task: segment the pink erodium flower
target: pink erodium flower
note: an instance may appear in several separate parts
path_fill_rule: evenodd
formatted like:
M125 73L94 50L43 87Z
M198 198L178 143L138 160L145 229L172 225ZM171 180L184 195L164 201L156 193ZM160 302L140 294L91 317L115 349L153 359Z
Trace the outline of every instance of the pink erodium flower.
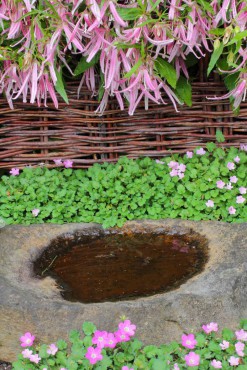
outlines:
M92 347L88 347L87 351L85 355L85 356L89 361L92 365L103 359L103 357L101 353L101 348L97 347L95 348L91 346Z
M97 347L102 348L104 348L105 345L107 340L107 333L106 331L102 331L96 330L94 333L92 340L92 343L97 345Z
M22 348L23 347L28 347L32 346L35 339L35 335L34 337L30 332L25 333L22 337L21 335L20 339Z
M124 342L126 342L130 340L130 336L123 332L124 331L119 330L114 333L117 343Z
M194 352L189 352L189 354L185 355L185 357L186 365L190 367L198 366L200 362L200 356Z
M221 369L222 368L222 364L221 361L218 361L214 359L215 360L211 361L211 366L215 368L216 369Z
M209 200L205 203L207 207L209 207L213 208L214 206L214 202L211 200Z
M187 158L189 158L189 159L193 157L193 152L189 151L187 151L186 154ZM175 366L175 365L174 364L174 366Z
M202 148L200 148L196 150L196 154L198 155L202 155L206 154L206 151Z
M136 325L132 324L130 320L126 320L123 322L119 323L118 327L120 331L124 333L125 334L126 334L130 337L135 335Z
M231 205L228 209L229 214L234 215L236 213L236 209L232 206Z
M12 168L9 172L12 176L16 176L19 175L19 169L17 168Z
M230 182L233 183L237 183L238 179L236 176L231 176L230 178Z
M57 346L53 343L52 343L47 350L47 353L53 355L55 355L58 350Z
M22 351L23 358L28 358L29 359L33 352L31 351L33 350L26 349Z
M171 169L173 170L169 173L171 177L179 176L178 175L178 171L174 169Z
M229 361L229 362L231 366L235 366L239 365L239 363L240 359L236 357L232 356L231 356L228 361Z
M54 159L53 162L54 160L55 165L60 166L63 164L62 160L60 159Z
M117 341L113 333L107 333L107 337L105 343L105 347L114 348L115 348L115 347L117 343Z
M175 161L171 161L168 163L168 167L172 169L178 170L179 166L179 163Z
M230 170L234 170L235 168L235 164L232 162L228 162L227 164L227 168Z
M240 187L239 190L240 194L243 194L241 195L246 194L247 190L247 188L243 187Z
M204 333L208 334L212 332L217 332L218 330L218 324L214 322L212 322L208 324L202 326L202 329L206 332Z
M175 363L173 369L174 370L180 370L180 369L177 363Z
M238 341L247 341L247 331L246 331L242 329L240 330L235 332L236 337Z
M231 183L228 183L226 186L227 191L228 190L232 190L233 187Z
M32 211L32 215L36 217L37 217L40 212L40 210L38 209L33 209Z
M221 180L217 181L216 184L217 188L222 189L225 187L225 183Z
M235 344L235 348L238 355L239 356L243 357L244 355L244 351L243 353L245 345L245 344L241 342L238 342Z
M196 341L195 338L194 334L189 334L187 335L183 334L181 338L182 340L182 346L183 346L190 349L194 349L197 343L197 339Z
M166 163L159 160L155 160L156 163L159 164L163 164Z
M238 163L240 162L240 159L237 155L234 159L235 162Z
M127 367L129 366L123 366L121 370L135 370L132 368Z
M73 164L73 161L69 160L65 160L63 163L65 168L72 168Z
M236 199L236 203L240 204L245 202L245 198L242 196L237 196Z
M35 355L30 355L29 359L30 361L35 363L38 364L39 363L41 359L38 355L39 354L33 354Z
M219 344L222 350L224 350L228 348L229 348L230 344L228 341L224 340L223 341L223 342Z

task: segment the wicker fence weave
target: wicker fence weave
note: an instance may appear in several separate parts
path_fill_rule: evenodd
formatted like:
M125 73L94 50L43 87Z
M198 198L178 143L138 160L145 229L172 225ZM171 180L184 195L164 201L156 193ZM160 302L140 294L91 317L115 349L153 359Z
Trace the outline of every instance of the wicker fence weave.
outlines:
M120 156L125 155L131 158L146 156L158 158L172 153L182 153L193 149L198 146L205 146L206 142L215 140L215 133L217 128L221 129L226 139L225 146L238 145L242 143L247 144L247 103L242 103L238 117L231 111L228 100L224 101L213 101L205 98L211 96L219 96L225 94L225 88L221 82L195 82L193 86L193 104L191 108L181 106L179 113L174 112L174 107L169 103L165 106L151 104L148 112L140 105L133 116L129 116L127 111L120 111L115 100L111 101L103 116L96 115L94 112L98 106L98 101L93 99L86 89L81 91L80 99L78 101L76 87L71 84L68 88L69 105L60 101L59 110L51 108L39 108L35 105L15 101L15 110L11 110L3 96L0 100L0 168L23 167L27 165L37 165L44 163L49 166L54 166L53 158L72 159L74 163L73 167L82 168L88 167L94 163L115 162Z

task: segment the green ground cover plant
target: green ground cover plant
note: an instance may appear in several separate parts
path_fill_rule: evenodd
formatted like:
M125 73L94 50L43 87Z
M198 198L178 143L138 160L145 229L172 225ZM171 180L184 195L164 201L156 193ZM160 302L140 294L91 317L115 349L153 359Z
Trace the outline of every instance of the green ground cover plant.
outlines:
M127 220L142 219L153 219L176 218L195 220L215 220L229 222L247 222L246 196L247 186L246 170L247 166L247 154L245 145L239 149L233 147L226 149L209 142L205 149L198 148L183 155L176 154L159 160L154 160L146 157L134 160L123 157L115 164L96 164L87 170L60 167L49 169L45 167L31 168L24 168L20 173L17 168L10 171L11 175L3 175L0 180L0 215L7 224L23 224L83 222L94 222L102 224L104 228L116 226L121 227ZM68 164L72 167L72 161Z
M212 322L202 326L202 330L197 333L183 334L179 342L172 342L158 346L152 345L144 346L139 340L134 338L136 326L124 317L124 321L120 322L117 330L113 333L98 330L93 323L85 322L82 326L83 336L79 330L72 330L69 335L69 344L63 340L59 340L55 343L34 345L35 336L28 332L20 337L22 352L18 356L18 360L13 363L13 370L105 370L109 369L120 370L180 370L190 368L195 370L220 369L227 370L234 369L247 370L247 352L245 344L247 340L247 320L243 319L240 323L241 329L234 332L226 327L219 335L218 331L218 323Z

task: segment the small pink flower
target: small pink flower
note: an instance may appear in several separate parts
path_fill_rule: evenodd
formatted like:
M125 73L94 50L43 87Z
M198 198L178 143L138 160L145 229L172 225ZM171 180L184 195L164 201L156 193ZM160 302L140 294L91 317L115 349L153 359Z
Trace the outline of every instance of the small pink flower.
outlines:
M210 208L214 207L214 202L211 200L209 200L205 203L207 207L212 207Z
M130 340L130 336L120 330L119 330L114 333L117 343L124 342L126 342Z
M128 366L124 366L123 365L122 370L135 370L133 368L129 368Z
M63 163L61 159L55 159L53 160L54 162L57 166L61 166Z
M235 162L238 163L240 162L240 159L237 155L234 159Z
M173 369L174 370L180 370L179 365L178 367L177 363L175 363Z
M21 335L20 339L22 348L23 347L28 347L32 346L35 339L35 335L34 337L30 332L25 333L22 337Z
M194 334L189 334L187 335L183 334L181 338L182 338L182 346L183 346L190 349L194 349L197 343L197 339L196 341L195 338Z
M247 331L246 331L242 329L240 330L235 332L235 333L237 340L242 341L247 341Z
M29 359L30 361L35 363L38 364L39 363L41 359L38 355L39 354L34 354L36 355L30 355Z
M185 166L182 162L180 165L179 163L178 169L179 171L184 172L185 172L186 168L186 164Z
M123 322L119 323L118 327L120 331L126 334L130 337L135 335L136 325L132 324L130 320L126 320Z
M17 168L12 168L11 171L8 172L13 176L15 176L19 175L19 169Z
M97 347L102 348L104 348L105 344L107 340L107 333L106 331L102 331L96 330L94 333L92 340L92 343L97 345Z
M55 355L58 350L58 349L54 343L52 343L47 350L47 353L53 355Z
M26 350L22 351L22 354L24 358L28 358L29 359L33 352L31 351L33 350L25 349Z
M37 217L40 212L40 210L38 209L33 209L32 212L33 216Z
M73 161L69 160L65 160L63 163L65 168L72 168L73 164Z
M168 163L168 167L172 169L177 170L179 166L179 163L175 161L171 161Z
M214 359L215 360L211 361L211 366L217 369L223 368L222 367L222 365L221 361L218 361Z
M171 169L173 170L169 173L171 177L179 176L178 175L178 171L174 169Z
M156 160L154 161L158 164L163 164L165 163L159 160Z
M194 352L189 352L189 354L185 355L185 357L186 365L191 367L194 366L198 366L200 362L200 356Z
M231 356L228 361L229 361L229 362L231 366L235 366L239 365L239 361L240 359L236 357L232 356Z
M204 333L208 334L212 332L217 332L218 330L218 324L214 322L212 322L208 324L202 326L202 329L206 332Z
M229 183L226 185L226 189L231 190L232 190L233 187L231 183Z
M107 337L105 343L105 347L114 348L115 348L115 347L117 343L117 341L113 333L107 333Z
M229 162L227 163L227 167L230 171L231 170L235 169L235 164L233 162Z
M234 215L236 213L236 209L232 206L231 205L228 209L229 214Z
M180 179L184 178L185 174L184 176L184 173L180 172L179 171L178 176Z
M233 183L237 183L238 179L236 176L231 176L230 178L230 182Z
M240 187L239 190L240 194L243 194L241 195L246 194L247 190L247 188L243 187Z
M224 188L225 184L222 180L220 180L216 182L216 184L217 188L222 189Z
M223 342L219 344L222 350L224 350L228 348L229 348L230 343L228 341L224 340L223 341Z
M187 158L192 158L193 156L193 152L189 151L187 151L186 154ZM175 365L174 364L174 366L175 366Z
M202 155L206 154L206 151L202 148L200 148L196 150L196 154L198 155Z
M245 345L245 344L241 342L237 342L235 345L235 348L238 355L239 356L243 357L244 356L244 352L243 352Z
M245 199L243 196L237 196L236 199L236 203L240 204L243 203L244 203Z
M94 364L103 359L103 357L101 353L101 348L97 347L95 348L91 346L92 347L88 347L87 352L85 355L85 357L89 360L90 364Z

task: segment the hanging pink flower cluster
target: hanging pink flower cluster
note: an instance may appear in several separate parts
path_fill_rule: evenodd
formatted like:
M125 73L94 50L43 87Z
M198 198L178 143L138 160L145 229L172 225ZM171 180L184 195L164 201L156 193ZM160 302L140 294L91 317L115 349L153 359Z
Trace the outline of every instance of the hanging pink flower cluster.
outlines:
M98 0L2 0L0 4L0 93L4 93L12 109L15 99L20 97L27 102L47 105L49 97L58 108L57 92L68 102L62 71L66 68L72 76L83 74L78 89L85 83L93 95L99 95L100 104L97 111L103 114L110 96L115 96L122 110L127 105L131 116L142 100L147 110L150 101L160 104L167 104L168 97L177 111L177 104L191 104L191 88L189 84L189 66L208 53L212 53L209 72L216 66L221 73L227 73L229 78L227 82L230 92L223 97L233 99L233 107L237 108L246 97L247 83L247 64L246 31L247 18L246 1L226 0L151 0L134 2L130 0L106 0L102 2Z

